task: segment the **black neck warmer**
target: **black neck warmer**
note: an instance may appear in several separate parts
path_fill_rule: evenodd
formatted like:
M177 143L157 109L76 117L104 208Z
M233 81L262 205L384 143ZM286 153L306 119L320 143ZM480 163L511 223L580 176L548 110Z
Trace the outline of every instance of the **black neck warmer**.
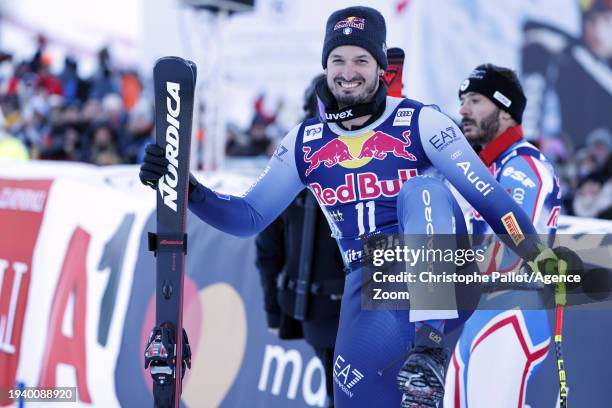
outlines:
M330 122L337 123L361 117L368 115L372 115L370 119L359 127L365 127L377 119L384 111L386 104L387 89L384 81L380 80L378 89L371 102L364 103L350 106L339 109L337 102L335 98L327 86L326 77L322 77L316 84L315 89L317 95L318 103L319 116L322 122Z

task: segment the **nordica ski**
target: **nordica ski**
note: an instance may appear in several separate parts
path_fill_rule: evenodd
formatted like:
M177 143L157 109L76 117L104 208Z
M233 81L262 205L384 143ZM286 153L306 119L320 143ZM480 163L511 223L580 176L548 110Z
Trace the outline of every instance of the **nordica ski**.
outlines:
M187 248L186 221L186 204L188 196L190 145L196 74L195 64L177 57L166 57L157 61L154 68L155 116L156 143L165 149L165 155L169 162L167 174L159 179L157 195L157 233L149 233L149 247L156 255L156 320L145 350L145 368L149 368L153 380L154 407L179 407L181 396L181 385L185 370L191 367L191 353L186 333L183 328L183 286L185 258Z

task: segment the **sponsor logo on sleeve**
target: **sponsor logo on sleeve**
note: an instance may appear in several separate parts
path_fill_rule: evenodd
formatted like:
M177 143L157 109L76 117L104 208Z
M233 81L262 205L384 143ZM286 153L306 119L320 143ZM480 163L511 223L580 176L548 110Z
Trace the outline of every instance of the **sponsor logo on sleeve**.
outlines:
M525 236L522 231L513 213L514 212L509 212L503 216L501 220L505 228L515 245L519 245L525 238Z
M429 143L438 151L440 152L453 143L458 140L459 136L453 127L450 126L437 133L429 139Z
M324 124L320 123L319 124L308 126L305 127L303 137L303 143L305 143L322 138L323 134L323 125Z
M278 160L283 161L283 157L288 151L288 149L284 146L281 144L276 148L274 154L273 154Z
M506 166L501 174L505 177L509 177L519 182L526 187L532 188L536 187L536 183L530 178L522 171L518 170L511 166Z
M454 160L458 159L464 153L460 150L457 150L450 155L451 159Z
M414 110L413 108L401 108L397 110L394 120L393 125L394 126L410 126Z
M481 193L484 198L495 188L491 184L486 182L474 171L470 170L471 164L469 161L455 163L456 165L462 169L464 174L469 182Z

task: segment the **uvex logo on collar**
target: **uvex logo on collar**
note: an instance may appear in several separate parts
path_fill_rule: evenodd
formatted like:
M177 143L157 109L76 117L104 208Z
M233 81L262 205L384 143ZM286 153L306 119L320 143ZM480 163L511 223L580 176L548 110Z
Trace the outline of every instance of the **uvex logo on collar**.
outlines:
M365 28L365 19L363 18L351 16L337 22L334 27L334 31L339 29L346 28L356 28L362 30Z
M350 109L342 110L334 112L326 113L325 116L327 121L333 122L335 121L349 119L354 117L352 110L353 110L351 107Z

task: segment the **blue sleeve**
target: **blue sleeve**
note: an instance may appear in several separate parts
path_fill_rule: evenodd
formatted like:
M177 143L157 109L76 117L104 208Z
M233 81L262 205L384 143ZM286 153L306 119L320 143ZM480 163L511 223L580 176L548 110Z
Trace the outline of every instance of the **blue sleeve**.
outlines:
M499 183L512 197L515 202L521 206L530 218L533 224L536 225L541 214L544 203L544 198L549 191L554 181L551 175L547 172L545 168L537 169L544 166L537 159L527 156L516 156L504 164L499 175ZM539 231L541 233L546 235L547 231Z
M299 126L296 126L282 141L263 172L245 194L240 197L219 194L197 182L197 187L189 194L189 209L201 219L210 225L222 231L239 236L246 236L253 235L261 231L282 213L304 187L298 173L295 161L295 141Z
M538 251L537 246L540 242L530 218L509 196L503 187L499 185L476 154L454 122L445 115L429 107L423 107L420 112L418 118L419 134L423 148L427 156L432 163L454 186L461 195L478 211L491 227L496 234L515 252L524 258L532 258Z

